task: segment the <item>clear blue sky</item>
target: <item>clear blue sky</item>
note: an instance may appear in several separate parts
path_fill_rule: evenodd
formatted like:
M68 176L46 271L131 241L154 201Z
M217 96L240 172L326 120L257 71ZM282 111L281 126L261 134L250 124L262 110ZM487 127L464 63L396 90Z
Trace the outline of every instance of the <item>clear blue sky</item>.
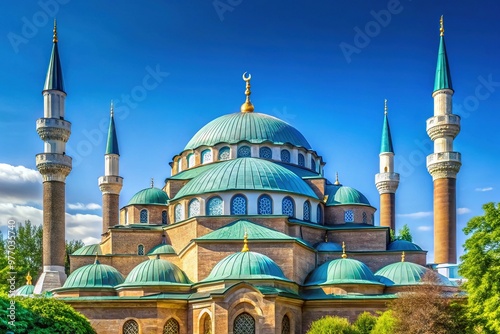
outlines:
M499 39L500 35L499 4L494 1L427 2L415 1L250 1L246 0L194 1L95 1L42 0L5 3L1 14L0 39L1 72L0 109L0 224L4 230L10 216L22 221L28 218L40 224L41 184L35 173L35 154L43 152L43 144L35 132L35 121L43 115L42 90L52 45L52 18L58 18L59 46L67 94L66 117L73 124L66 154L73 156L73 170L67 180L68 238L79 238L91 243L99 238L101 194L96 179L103 174L103 157L110 99L115 101L121 158L121 174L125 179L120 203L124 206L134 193L148 186L152 176L159 187L170 174L169 163L199 128L216 117L237 111L244 99L244 84L240 75L245 71L252 73L252 99L257 111L279 117L298 128L326 162L326 175L332 181L337 170L342 183L361 190L375 207L380 206L373 175L377 173L384 98L389 99L389 115L396 156L396 169L402 176L397 196L398 228L407 222L415 237L415 241L432 254L432 180L426 169L424 157L433 150L425 129L425 120L433 115L432 93L439 38L439 17L444 13L446 43L455 93L454 111L462 116L462 130L455 142L455 149L462 153L463 164L457 184L458 231L471 217L482 213L481 204L499 199L500 181L498 176L500 139L498 135L500 98ZM144 79L149 72L159 72L158 81ZM465 241L460 231L459 246ZM356 51L346 55L349 46ZM359 38L359 31L367 35Z

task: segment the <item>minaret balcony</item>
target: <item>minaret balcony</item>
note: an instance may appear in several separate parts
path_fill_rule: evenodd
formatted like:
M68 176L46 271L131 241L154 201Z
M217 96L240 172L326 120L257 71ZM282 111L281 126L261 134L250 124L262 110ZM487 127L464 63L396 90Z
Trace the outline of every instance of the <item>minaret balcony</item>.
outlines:
M36 129L40 137L43 141L52 140L59 140L65 142L67 142L71 133L71 123L67 121L61 119L53 118L41 118L36 121Z
M36 155L36 166L39 171L43 177L43 181L59 181L64 182L65 178L70 172L72 168L72 158L66 155L57 153L42 153Z
M429 136L433 141L438 138L447 137L451 137L455 138L460 130L460 116L452 114L445 115L436 116L429 118L426 122L426 126L427 132Z
M119 195L123 185L123 178L119 176L113 176L109 175L111 176L103 176L99 177L98 181L99 187L104 196L104 194L112 194Z
M460 169L461 165L461 154L458 152L441 152L439 153L434 153L427 156L427 168L429 172L432 176L434 180L440 178L455 178Z
M377 188L379 192L379 194L388 193L395 193L398 187L400 179L400 175L398 173L390 172L387 172L383 173L379 173L375 175L375 183Z
M123 184L123 178L119 176L114 176L111 175L107 176L103 176L99 177L98 181L99 185L102 184Z

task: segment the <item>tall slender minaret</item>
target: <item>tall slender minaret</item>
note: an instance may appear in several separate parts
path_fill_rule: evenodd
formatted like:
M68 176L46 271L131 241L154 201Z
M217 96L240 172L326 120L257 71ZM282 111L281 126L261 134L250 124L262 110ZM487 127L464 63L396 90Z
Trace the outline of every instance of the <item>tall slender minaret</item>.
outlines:
M40 137L44 142L44 153L36 155L36 166L43 178L43 271L33 291L37 294L57 287L61 287L66 279L65 268L65 259L66 255L65 244L65 181L72 168L72 159L65 154L65 148L71 132L71 123L64 119L66 94L64 90L62 72L58 50L58 44L56 22L54 21L53 47L45 83L42 93L44 101L44 117L37 120L36 125L37 131Z
M443 16L440 23L440 41L435 80L434 90L432 96L434 100L434 117L429 118L426 123L427 132L434 144L434 153L427 156L427 168L433 179L434 187L434 262L438 264L457 262L456 245L456 176L461 166L461 153L453 151L453 142L460 130L460 116L452 114L452 99L453 91L444 38Z
M123 182L123 178L119 176L119 153L118 142L115 127L114 119L113 102L111 102L110 113L110 122L108 132L107 142L105 154L105 175L99 178L98 182L102 195L102 211L103 223L102 228L103 234L107 232L110 227L119 224L119 194L122 188Z
M381 147L379 158L379 173L375 175L375 183L380 195L380 226L385 226L389 227L393 230L395 230L395 193L399 185L400 175L394 172L394 153L387 112L387 99L384 102L384 120L382 132Z

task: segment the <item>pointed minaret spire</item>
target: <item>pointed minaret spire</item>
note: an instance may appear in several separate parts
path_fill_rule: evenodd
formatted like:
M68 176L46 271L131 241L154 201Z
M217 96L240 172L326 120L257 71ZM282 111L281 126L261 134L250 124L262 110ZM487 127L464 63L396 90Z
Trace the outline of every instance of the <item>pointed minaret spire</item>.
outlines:
M443 16L440 21L440 40L434 88L432 96L434 100L434 116L427 119L426 124L427 133L434 144L434 153L427 156L427 168L433 179L434 187L434 262L438 264L453 264L457 263L456 238L456 176L461 166L461 154L453 149L454 140L460 131L460 117L453 114L453 106L452 97L454 93L452 85L444 38Z
M108 132L106 149L105 154L114 154L119 155L118 141L117 138L115 127L114 116L114 108L113 101L111 101L110 108L110 122Z
M384 119L382 131L381 146L379 157L379 173L375 175L375 183L380 195L380 226L385 226L395 230L395 193L398 187L400 178L399 174L394 172L394 152L391 135L388 117L388 113L387 98L384 101Z
M47 90L58 90L64 92L63 81L62 69L58 51L58 42L57 31L56 20L54 20L53 37L53 45L52 52L47 73L44 87L44 91Z

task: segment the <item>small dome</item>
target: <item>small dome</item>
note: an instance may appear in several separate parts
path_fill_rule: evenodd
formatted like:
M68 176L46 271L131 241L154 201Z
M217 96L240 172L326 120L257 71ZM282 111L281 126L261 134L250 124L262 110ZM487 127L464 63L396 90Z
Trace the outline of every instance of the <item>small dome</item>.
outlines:
M389 244L387 250L394 251L422 251L421 247L411 242L404 240L395 240Z
M401 285L412 285L421 284L421 279L430 269L415 263L409 262L396 262L388 265L380 269L375 274L379 281L388 286ZM447 277L437 273L440 285L449 286L454 286Z
M270 161L256 158L240 158L219 163L211 169L197 176L187 183L179 192L174 199L178 199L187 196L207 193L237 190L250 190L273 191L299 194L317 199L317 196L304 180L290 170Z
M93 244L91 245L87 245L80 248L71 254L72 255L97 255L102 255L102 252L99 244Z
M123 283L124 279L122 275L113 267L108 265L102 264L101 265L97 260L96 263L84 266L77 269L72 273L69 276L63 286L63 288L112 288L117 285Z
M324 252L338 251L342 251L342 247L340 244L332 242L319 242L315 247L317 251Z
M28 284L23 286L22 286L16 290L15 289L14 295L17 296L28 296L33 295L34 290L34 286L30 284Z
M176 253L172 246L167 244L159 244L151 249L147 254L148 255L171 254L176 254Z
M221 260L212 270L208 277L202 281L210 281L226 279L276 279L287 280L279 266L270 258L262 254L250 251L244 251L232 254Z
M127 205L146 205L150 204L161 205L166 205L169 198L166 193L162 190L154 187L150 187L142 190L136 193L130 200Z
M175 284L191 284L191 282L183 271L176 265L166 260L157 258L155 259L151 259L141 263L132 269L122 286L131 285L152 285Z
M350 187L339 185L327 185L327 191L328 199L325 206L344 205L366 205L371 206L368 200L362 193L355 189Z
M246 113L239 112L219 117L202 127L187 144L184 150L195 149L201 146L213 146L219 143L235 144L241 141L247 141L253 144L257 144L267 142L280 145L285 144L291 144L298 147L311 148L309 144L302 134L292 126L285 122L277 118L264 114L252 112Z
M365 264L355 259L343 258L330 261L323 264L310 273L304 285L315 285L338 284L380 284L371 271Z

